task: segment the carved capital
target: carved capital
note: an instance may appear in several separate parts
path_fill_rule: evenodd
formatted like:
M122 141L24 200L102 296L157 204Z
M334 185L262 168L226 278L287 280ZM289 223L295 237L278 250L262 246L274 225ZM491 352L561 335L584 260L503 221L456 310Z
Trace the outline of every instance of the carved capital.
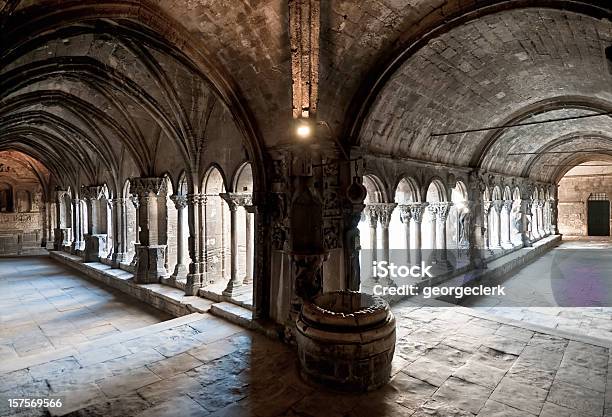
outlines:
M402 223L409 223L412 218L411 206L407 204L400 204L398 206L400 214L400 219Z
M158 196L167 192L167 186L165 178L153 177L151 178L134 178L130 179L130 192L132 195L136 195L140 197L149 197Z
M413 203L411 204L410 205L410 209L412 217L412 218L415 222L416 223L421 223L426 207L428 207L429 203Z
M82 186L81 189L81 195L84 200L98 200L102 198L103 194L103 187L101 186Z
M378 214L379 220L383 228L388 228L391 222L392 214L394 210L397 205L396 203L380 203L377 208L378 210Z
M188 200L186 195L177 195L175 194L170 197L174 204L176 209L181 210L188 206L187 205Z
M377 227L378 219L378 211L375 205L366 205L366 207L364 211L369 220L370 226L371 228L375 228Z
M197 205L205 206L207 203L207 196L203 194L189 194L186 196L187 202L187 204L191 206L199 206Z
M451 207L453 203L447 202L432 202L428 207L431 213L436 216L436 218L442 221L446 221Z
M253 203L251 194L241 193L220 193L219 196L225 200L229 206L230 210L235 210L240 206L244 207L248 206L252 206Z

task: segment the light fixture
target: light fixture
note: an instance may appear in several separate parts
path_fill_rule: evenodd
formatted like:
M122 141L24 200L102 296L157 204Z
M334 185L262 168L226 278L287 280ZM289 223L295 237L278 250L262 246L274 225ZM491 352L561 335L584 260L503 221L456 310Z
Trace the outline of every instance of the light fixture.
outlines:
M296 129L295 131L298 137L302 139L306 139L311 137L313 133L313 129L311 123L305 119L298 119L296 125Z

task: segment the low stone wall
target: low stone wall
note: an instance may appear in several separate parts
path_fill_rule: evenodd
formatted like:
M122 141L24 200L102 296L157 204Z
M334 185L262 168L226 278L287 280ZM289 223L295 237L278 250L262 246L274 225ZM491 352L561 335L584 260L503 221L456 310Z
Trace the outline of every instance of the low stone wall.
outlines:
M504 281L507 276L532 262L561 243L562 239L561 235L555 235L546 237L534 243L532 247L524 248L518 250L504 257L499 258L494 261L487 264L487 269L479 271L472 271L453 278L438 286L441 287L476 287L480 285L496 285ZM437 299L450 303L459 304L464 298L446 297L440 297Z
M107 265L98 262L84 263L80 257L57 251L51 251L50 257L69 267L74 269L95 280L136 298L158 309L166 312L175 317L183 316L196 312L209 312L212 302L196 296L186 296L183 291L161 284L134 284L132 274L121 269L114 269Z

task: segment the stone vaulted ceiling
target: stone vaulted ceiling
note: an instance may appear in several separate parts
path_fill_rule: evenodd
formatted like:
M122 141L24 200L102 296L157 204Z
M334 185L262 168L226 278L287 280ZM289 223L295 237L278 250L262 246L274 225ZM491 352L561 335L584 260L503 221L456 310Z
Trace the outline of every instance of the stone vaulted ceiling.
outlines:
M211 132L211 124L230 128L226 134L243 140L251 157L257 157L259 146L271 146L287 141L291 119L291 52L289 47L287 2L283 0L134 0L112 1L0 0L2 100L3 145L18 142L23 151L45 156L54 171L68 173L70 164L87 160L82 176L91 182L108 172L156 174L179 166L181 161L160 161L159 155L178 154L195 169L206 147L204 138ZM516 130L474 133L431 138L431 133L547 118L561 112L571 114L607 110L612 99L603 48L612 43L611 22L600 17L611 15L608 0L363 0L330 0L321 2L321 58L318 115L344 143L360 144L370 152L473 167L543 179L555 174L528 155L507 158L509 152L534 149L526 135L518 135ZM569 137L600 141L609 136L607 122L598 118L585 120L574 127L562 124L524 130L536 136L541 149L549 145L572 150L579 143ZM70 156L57 152L63 145L75 150Z
M578 116L606 111L612 108L612 77L607 68L604 49L612 43L612 25L609 21L596 19L574 13L547 9L519 9L496 13L469 22L434 39L412 56L392 77L378 97L368 117L360 137L361 144L372 152L465 166L472 166L515 175L531 175L543 180L549 179L550 169L543 166L551 157L541 156L534 165L534 155L507 156L510 153L524 153L545 150L579 150L585 146L601 145L612 136L612 122L608 116L508 129L431 137L431 134Z

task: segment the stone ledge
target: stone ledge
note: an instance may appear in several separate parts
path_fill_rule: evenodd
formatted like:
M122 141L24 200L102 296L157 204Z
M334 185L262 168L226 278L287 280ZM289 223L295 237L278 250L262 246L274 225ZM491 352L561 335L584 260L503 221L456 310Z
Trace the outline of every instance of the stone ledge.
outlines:
M84 342L76 346L62 348L53 351L21 358L5 363L0 366L0 374L27 368L71 356L121 343L141 337L205 319L212 316L204 313L193 313L188 315L143 327Z
M80 257L66 253L54 251L50 253L50 257L78 271L95 280L134 297L158 309L167 312L175 317L184 316L196 312L208 312L213 302L196 296L186 296L182 290L161 284L134 284L132 274L121 269L114 269L107 265L98 262L84 263Z
M542 255L558 245L562 240L560 234L543 238L538 241L533 243L533 246L520 249L487 263L487 268L479 271L473 270L461 275L456 276L437 287L475 287L481 284L489 285L500 283L511 273L529 264ZM461 302L463 298L447 297L442 296L437 299L447 302L457 304Z

